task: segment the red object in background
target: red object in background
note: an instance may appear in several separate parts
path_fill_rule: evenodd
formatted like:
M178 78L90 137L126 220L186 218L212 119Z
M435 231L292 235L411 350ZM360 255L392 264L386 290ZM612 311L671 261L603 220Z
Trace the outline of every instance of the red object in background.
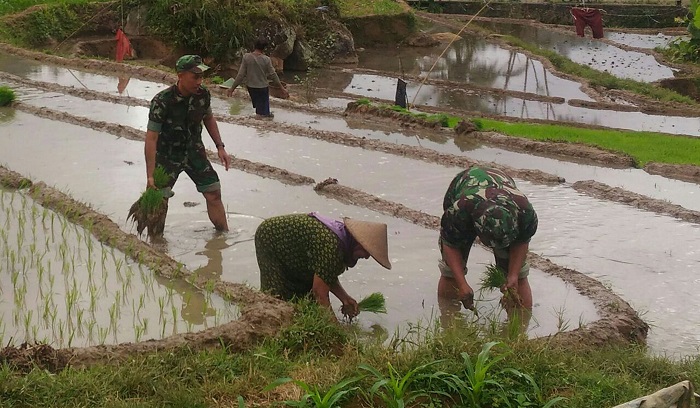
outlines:
M570 11L573 17L577 35L583 38L586 25L590 26L593 34L593 38L604 38L603 29L602 17L599 9L589 8L572 8Z
M116 62L122 62L125 56L131 56L132 52L130 42L126 36L121 28L117 30L116 37L117 44L116 49Z

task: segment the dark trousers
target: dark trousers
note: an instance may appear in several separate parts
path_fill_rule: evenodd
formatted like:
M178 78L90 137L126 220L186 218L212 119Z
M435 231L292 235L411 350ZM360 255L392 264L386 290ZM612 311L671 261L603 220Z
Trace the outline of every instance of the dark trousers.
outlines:
M603 38L603 26L601 13L599 9L577 8L572 8L571 13L573 17L577 35L583 38L586 25L590 26L593 34L593 38Z
M248 87L247 89L249 94L251 98L252 104L256 111L256 114L266 116L270 116L269 95L269 87L261 88L254 88Z

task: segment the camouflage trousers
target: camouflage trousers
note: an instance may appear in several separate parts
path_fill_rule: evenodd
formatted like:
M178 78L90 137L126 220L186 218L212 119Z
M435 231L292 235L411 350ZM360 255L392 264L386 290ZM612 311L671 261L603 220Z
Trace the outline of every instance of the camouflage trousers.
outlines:
M496 266L497 266L507 274L509 266L509 252L508 248L500 249L494 247L493 252ZM438 263L438 267L442 276L449 278L454 278L454 273L445 261L443 256ZM467 263L468 258L472 245L463 245L458 248L464 261L463 269L466 276L468 270ZM519 273L519 279L523 279L529 276L530 266L528 262L524 262ZM441 254L442 254L442 238L438 242Z
M183 154L167 154L159 152L156 153L156 166L162 166L170 177L170 181L168 187L173 187L179 176L183 171L190 177L195 184L198 191L202 193L211 192L220 190L220 181L217 173L213 168L206 154L205 146L199 145L189 149Z

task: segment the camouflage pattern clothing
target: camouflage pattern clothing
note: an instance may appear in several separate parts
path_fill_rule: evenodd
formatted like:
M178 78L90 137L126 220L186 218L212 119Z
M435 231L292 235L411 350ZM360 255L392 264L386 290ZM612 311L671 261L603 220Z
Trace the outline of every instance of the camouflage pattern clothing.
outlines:
M455 176L448 188L443 203L443 214L441 220L440 249L442 250L442 243L460 250L466 265L470 249L477 236L487 246L493 249L497 264L504 272L508 270L509 247L514 243L527 243L537 230L538 221L536 213L529 201L517 188L513 179L502 171L493 168L473 166ZM450 277L451 273L442 259L440 266L443 275ZM526 263L521 270L520 278L527 276L529 268Z
M338 236L317 219L307 214L294 214L268 218L257 228L255 235L255 245L257 261L259 266L261 290L285 300L308 295L312 290L314 275L318 275L329 286L336 284L340 275L347 269L344 252L341 248Z
M219 177L207 157L206 152L202 139L203 119L208 116L212 115L211 104L211 93L204 87L200 87L200 92L187 97L180 94L177 85L173 86L160 92L152 99L149 114L148 130L159 132L156 155L156 166L162 165L170 176L170 188L174 185L180 173L184 170L196 184L198 191L203 192L215 191L220 189Z

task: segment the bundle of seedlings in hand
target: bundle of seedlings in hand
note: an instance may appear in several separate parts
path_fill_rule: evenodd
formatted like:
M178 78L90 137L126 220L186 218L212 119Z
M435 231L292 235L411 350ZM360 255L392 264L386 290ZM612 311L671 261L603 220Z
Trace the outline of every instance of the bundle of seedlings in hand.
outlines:
M141 235L146 228L150 238L162 236L165 224L168 206L168 199L172 194L171 190L165 187L169 184L170 177L162 166L158 166L154 171L153 177L156 189L148 188L142 193L140 197L130 208L127 219L137 224L136 225L138 234Z
M9 106L15 101L16 97L15 92L10 88L6 86L0 86L0 107L5 106Z
M493 264L489 264L486 268L485 274L483 275L480 283L482 289L487 289L491 290L496 289L501 289L506 283L506 273L499 267Z
M501 289L506 285L507 281L506 272L499 267L493 264L491 264L486 267L486 271L481 280L481 285L482 289L494 290L495 289ZM500 303L504 308L508 309L520 305L521 301L516 289L514 288L510 288L504 293Z
M374 313L387 313L384 295L378 292L375 292L362 299L358 304L359 311L369 312Z

